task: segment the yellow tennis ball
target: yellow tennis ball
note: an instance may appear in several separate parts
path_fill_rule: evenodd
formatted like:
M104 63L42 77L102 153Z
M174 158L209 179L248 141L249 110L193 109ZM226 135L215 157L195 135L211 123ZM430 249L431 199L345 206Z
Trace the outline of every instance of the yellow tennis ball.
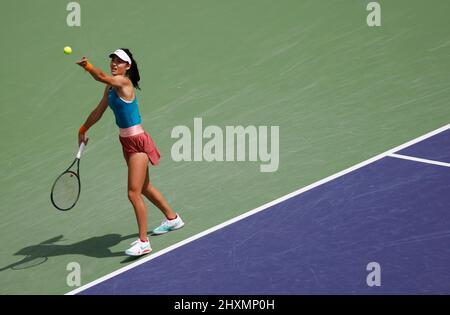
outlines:
M70 46L66 46L65 48L64 46L64 52L66 55L70 55L72 52L72 48Z

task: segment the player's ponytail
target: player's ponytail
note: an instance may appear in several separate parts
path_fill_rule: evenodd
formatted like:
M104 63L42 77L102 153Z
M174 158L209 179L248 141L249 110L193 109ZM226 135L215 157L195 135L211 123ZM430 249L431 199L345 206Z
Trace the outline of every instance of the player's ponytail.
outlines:
M138 82L140 81L140 77L137 62L136 64L136 60L134 60L133 56L129 49L125 48L121 48L122 50L126 52L126 53L130 58L132 62L131 66L129 70L127 70L126 74L130 79L134 87L140 90L140 88Z

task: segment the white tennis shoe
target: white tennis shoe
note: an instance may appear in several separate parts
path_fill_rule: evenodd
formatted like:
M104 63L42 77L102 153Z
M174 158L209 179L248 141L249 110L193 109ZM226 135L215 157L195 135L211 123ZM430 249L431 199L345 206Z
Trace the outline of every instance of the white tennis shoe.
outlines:
M162 234L175 230L182 228L184 225L184 223L179 215L177 213L177 218L176 218L172 220L164 220L161 224L161 225L154 229L153 232L155 234Z
M124 252L128 255L131 256L140 256L151 252L152 250L148 238L146 242L143 242L139 239L132 243L131 244L132 246Z

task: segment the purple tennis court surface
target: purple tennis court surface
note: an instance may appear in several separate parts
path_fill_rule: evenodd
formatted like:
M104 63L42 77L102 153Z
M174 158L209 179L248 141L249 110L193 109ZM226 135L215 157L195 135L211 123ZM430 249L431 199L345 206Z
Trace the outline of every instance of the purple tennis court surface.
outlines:
M79 294L156 294L160 295L275 294L450 294L450 168L386 156L376 161L206 235L86 289ZM450 162L450 131L445 131L397 152L406 155L444 162ZM370 262L377 262L381 268L380 286L368 286L366 279L370 272L366 268Z

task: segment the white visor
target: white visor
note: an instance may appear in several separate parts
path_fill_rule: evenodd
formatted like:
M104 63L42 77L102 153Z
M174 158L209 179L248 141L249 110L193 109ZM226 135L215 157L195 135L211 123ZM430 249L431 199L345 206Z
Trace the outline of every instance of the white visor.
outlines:
M124 61L131 65L132 64L131 59L124 50L120 49L118 49L109 55L109 57L113 57L111 56L115 55Z

